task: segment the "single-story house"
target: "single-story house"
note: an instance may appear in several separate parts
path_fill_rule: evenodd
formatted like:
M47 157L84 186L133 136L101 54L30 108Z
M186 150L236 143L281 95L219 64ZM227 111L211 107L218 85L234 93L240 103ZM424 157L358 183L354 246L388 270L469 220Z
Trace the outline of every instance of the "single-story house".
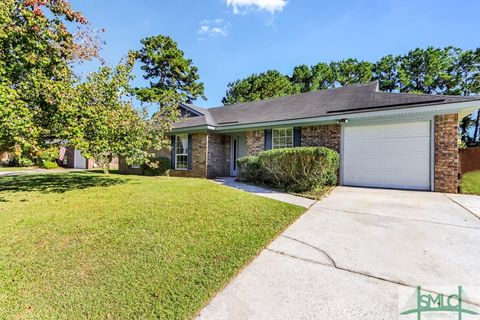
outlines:
M341 159L340 185L423 190L457 193L459 184L458 122L461 118L471 113L480 106L480 97L392 93L378 91L378 81L366 84L344 87L265 100L207 109L185 104L180 107L187 117L173 126L171 159L172 165L171 176L214 178L222 176L236 176L238 172L236 160L242 156L255 155L264 150L275 148L306 146L324 146L338 151ZM121 165L119 170L128 173L131 167Z

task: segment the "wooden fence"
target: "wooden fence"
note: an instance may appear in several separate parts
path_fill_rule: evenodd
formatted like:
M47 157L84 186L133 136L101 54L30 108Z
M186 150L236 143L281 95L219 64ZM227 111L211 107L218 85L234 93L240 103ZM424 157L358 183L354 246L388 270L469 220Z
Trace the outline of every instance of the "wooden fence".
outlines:
M473 148L460 149L459 154L460 152L460 162L461 172L462 174L468 172L478 170L480 170L480 147L471 147Z

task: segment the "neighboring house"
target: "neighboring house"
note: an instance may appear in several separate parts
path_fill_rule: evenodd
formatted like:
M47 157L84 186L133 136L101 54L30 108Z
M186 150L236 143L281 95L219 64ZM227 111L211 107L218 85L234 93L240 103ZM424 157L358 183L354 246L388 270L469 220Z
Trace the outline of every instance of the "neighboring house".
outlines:
M4 164L8 164L13 158L13 153L8 151L0 151L0 165Z
M60 161L62 161L64 167L68 168L83 169L91 169L99 167L96 162L92 159L87 159L82 155L80 150L70 147L61 147L65 149L60 151ZM118 167L118 158L115 157L110 164L110 169L114 169Z
M338 88L216 108L205 109L189 105L182 105L182 112L190 115L187 119L175 124L172 137L172 176L212 178L222 176L236 176L238 172L236 161L239 157L257 154L261 151L274 148L304 146L324 146L339 151L341 160L340 185L423 190L457 193L458 189L459 162L458 141L458 120L472 112L480 106L480 97L445 96L379 92L377 81L369 84ZM122 172L131 172L128 167L120 167Z

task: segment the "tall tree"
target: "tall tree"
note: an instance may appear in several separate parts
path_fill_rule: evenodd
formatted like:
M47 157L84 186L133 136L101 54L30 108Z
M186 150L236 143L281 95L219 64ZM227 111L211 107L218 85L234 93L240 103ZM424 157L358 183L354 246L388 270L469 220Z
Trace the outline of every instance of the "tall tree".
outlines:
M0 145L15 147L17 153L26 152L36 155L49 143L63 139L71 139L76 133L76 111L77 106L74 85L75 80L71 67L72 62L90 59L97 56L100 44L96 33L90 30L88 22L80 12L74 11L67 0L3 0L0 9L0 122L2 129L0 135ZM79 33L71 34L72 27L79 27Z
M372 63L364 61L359 61L356 59L349 58L341 61L331 63L331 68L334 72L336 81L342 86L346 86L351 85L365 83L371 81L373 77L372 67L373 67Z
M311 68L312 72L311 89L312 91L323 90L334 87L336 82L335 73L329 64L323 63L318 63Z
M288 95L300 92L300 88L292 83L288 77L275 70L270 70L263 73L251 75L245 79L236 81L228 84L228 89L225 97L221 100L225 105L260 100Z
M143 47L137 52L137 57L141 64L141 70L145 71L144 79L149 80L149 87L135 89L137 96L141 101L147 102L158 103L162 106L168 101L191 103L199 97L206 99L204 92L204 84L199 79L198 68L194 66L192 60L185 58L184 52L179 49L177 43L171 38L167 36L159 35L140 40Z
M453 62L449 55L448 48L443 49L437 48L429 47L425 49L418 48L410 51L401 58L398 70L400 82L400 92L406 92L433 94L441 92L442 85L452 67Z
M291 78L291 83L292 81L293 85L297 86L299 91L303 93L306 92L312 91L312 79L313 77L311 69L306 65L298 65L300 66L295 66L293 70L293 74Z
M383 57L378 61L374 64L373 68L374 74L374 79L379 81L379 87L381 91L392 92L398 90L399 82L397 70L399 57L391 55L388 55Z

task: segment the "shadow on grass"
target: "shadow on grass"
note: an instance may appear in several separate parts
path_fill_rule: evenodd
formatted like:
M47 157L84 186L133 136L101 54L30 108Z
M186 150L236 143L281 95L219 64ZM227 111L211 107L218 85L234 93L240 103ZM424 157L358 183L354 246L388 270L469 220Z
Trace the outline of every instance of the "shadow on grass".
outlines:
M95 187L106 187L126 183L125 179L108 176L89 175L74 173L67 174L52 174L30 175L24 175L0 177L0 192L29 192L52 193L63 193L72 190L77 190ZM6 201L1 196L0 194L0 201Z

